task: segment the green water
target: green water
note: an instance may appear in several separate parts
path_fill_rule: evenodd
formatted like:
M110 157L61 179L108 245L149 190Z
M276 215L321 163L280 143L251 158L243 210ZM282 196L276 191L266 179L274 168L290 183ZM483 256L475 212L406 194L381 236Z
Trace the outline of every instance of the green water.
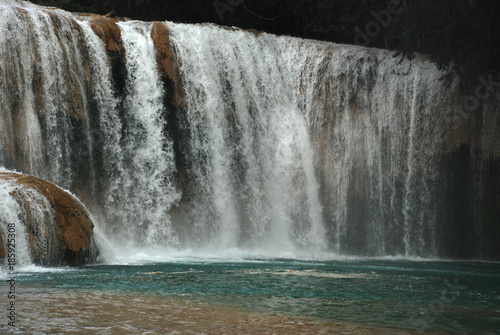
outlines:
M180 298L207 305L228 307L245 311L277 314L318 320L420 331L438 331L450 333L500 334L500 267L499 263L384 260L354 260L313 262L289 260L252 260L234 261L191 259L171 262L128 265L102 265L65 269L22 271L18 274L18 290L39 289L62 289L95 292L150 294ZM4 280L0 287L0 292L5 296L6 284Z

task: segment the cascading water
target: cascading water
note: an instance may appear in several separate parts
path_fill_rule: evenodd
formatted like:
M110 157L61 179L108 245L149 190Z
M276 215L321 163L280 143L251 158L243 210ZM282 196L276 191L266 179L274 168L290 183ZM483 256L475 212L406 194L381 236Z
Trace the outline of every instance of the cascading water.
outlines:
M333 244L338 252L349 251L382 255L393 253L409 255L433 256L437 254L436 233L438 226L437 214L444 189L440 182L440 160L444 150L459 139L452 134L452 116L456 113L455 86L447 88L440 77L444 75L431 64L421 59L402 62L387 52L348 46L334 46L328 43L318 43L283 37L280 42L285 60L296 84L294 88L301 109L305 114L311 129L322 190L322 196L333 233Z
M215 243L223 248L246 246L277 254L305 250L311 252L324 251L326 246L321 207L318 196L318 186L314 172L314 162L305 119L298 107L286 69L278 57L280 50L274 48L277 37L268 35L256 38L253 34L241 31L229 32L214 26L198 26L168 23L172 43L176 52L186 99L186 109L183 121L189 126L183 153L187 156L189 188L197 191L192 197L191 230L199 234L197 239L203 243Z
M88 77L86 57L82 52L85 48L79 32L73 25L72 16L68 13L62 12L58 15L38 10L38 7L27 4L22 10L16 10L14 6L3 6L1 28L3 41L0 47L2 90L2 138L1 154L3 165L9 165L53 181L66 188L74 188L78 179L86 178L87 188L90 192L94 186L92 145L91 141L87 97ZM75 142L86 146L88 154L83 158L74 151Z
M31 264L31 255L30 257L27 238L26 229L22 222L23 213L17 200L9 194L16 188L16 185L9 181L1 180L0 178L0 224L0 232L6 240L8 236L14 236L15 245L17 245L16 262L19 266L23 266ZM37 206L41 203L35 201L32 205L37 209L41 209ZM41 217L39 221L41 222L45 222L45 218ZM13 231L8 229L10 228L9 224L12 225ZM43 201L41 205L43 207ZM12 231L14 235L8 235L12 234Z
M175 171L172 144L170 140L165 137L164 132L166 124L164 116L163 97L163 89L157 70L155 50L151 35L151 24L139 22L119 23L126 58L127 84L125 91L126 95L123 104L124 111L122 116L124 125L121 140L124 172L122 181L123 185L117 190L122 198L113 211L120 211L118 218L121 223L125 222L130 223L124 238L132 238L142 246L162 246L166 248L173 247L178 245L176 237L171 230L169 211L173 203L177 201L179 196L172 179Z
M496 133L500 126L495 103L485 107L482 118L470 118L458 132L454 123L461 108L459 91L454 81L441 81L443 73L419 56L412 62L396 60L386 51L282 37L208 25L164 24L169 36L180 99L160 74L151 23L132 21L116 23L117 50L111 52L96 30L92 17L78 16L58 10L47 10L24 2L8 1L0 6L0 165L45 178L80 195L97 218L98 229L120 253L152 249L168 252L188 250L200 254L244 251L250 256L318 257L327 252L358 255L453 256L457 254L443 242L453 228L455 203L468 198L454 195L461 189L460 176L471 176L471 200L466 210L494 223L499 212L498 175L490 173L500 155ZM462 226L458 238L473 230L477 247L468 256L482 255L487 235L489 225L472 223ZM466 143L478 172L465 168L455 173L446 170L464 159L456 154ZM492 207L484 208L481 200L491 196ZM463 135L476 132L482 136Z

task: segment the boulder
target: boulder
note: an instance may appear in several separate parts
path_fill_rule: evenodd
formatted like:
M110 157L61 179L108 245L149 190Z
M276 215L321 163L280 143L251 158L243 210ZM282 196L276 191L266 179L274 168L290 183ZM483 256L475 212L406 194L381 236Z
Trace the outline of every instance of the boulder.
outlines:
M19 208L17 216L24 229L28 243L31 261L36 264L47 265L80 265L95 261L98 254L97 248L92 241L94 224L86 208L76 197L52 183L36 177L9 172L0 172L1 187L8 187L10 196L17 202ZM0 237L0 258L5 256L5 236Z

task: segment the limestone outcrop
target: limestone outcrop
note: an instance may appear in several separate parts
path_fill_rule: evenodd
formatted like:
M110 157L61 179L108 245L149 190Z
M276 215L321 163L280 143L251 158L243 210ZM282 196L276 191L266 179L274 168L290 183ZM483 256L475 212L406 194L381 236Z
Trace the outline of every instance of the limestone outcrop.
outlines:
M175 61L174 51L170 43L169 31L165 24L157 21L152 23L153 25L151 35L156 48L157 56L158 73L164 84L165 90L165 102L170 105L185 108L183 95L182 84L176 68ZM119 91L126 75L123 64L125 55L121 39L121 32L116 23L127 19L109 15L104 16L93 14L85 14L90 20L93 31L102 39L106 46L111 65L114 79Z
M39 178L10 172L0 172L0 187L7 188L10 196L18 205L18 223L23 226L24 233L27 237L31 261L36 264L47 265L80 265L95 261L99 251L92 241L94 224L84 205L74 196L54 184ZM5 257L5 246L6 236L0 236L0 258ZM21 238L19 226L17 230L17 239ZM7 230L2 228L4 235ZM2 222L4 226L8 222Z

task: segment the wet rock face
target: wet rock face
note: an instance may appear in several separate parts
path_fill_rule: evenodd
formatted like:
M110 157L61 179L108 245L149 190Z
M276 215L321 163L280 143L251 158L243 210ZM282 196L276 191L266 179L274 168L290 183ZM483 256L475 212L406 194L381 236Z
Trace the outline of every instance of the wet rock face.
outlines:
M94 225L85 207L73 196L54 184L39 178L18 174L5 172L0 174L0 179L8 182L11 196L18 204L19 210L18 217L24 227L28 242L31 261L36 264L47 265L80 265L95 261L98 251L92 240ZM0 258L5 256L5 246L0 237Z
M166 103L183 108L185 108L185 102L183 96L182 84L176 68L174 51L170 43L170 37L168 29L165 24L158 22L153 22L152 38L156 47L158 70L166 91Z
M112 52L116 52L121 50L121 32L116 23L119 21L115 18L108 18L103 16L92 14L88 14L92 18L91 22L92 22L91 26L95 33L103 40L106 45L107 50Z
M170 43L170 38L168 29L164 23L160 22L152 22L153 26L151 35L155 45L157 54L158 73L164 85L165 91L165 101L167 105L178 106L185 109L183 95L182 84L176 68L174 51ZM104 42L111 65L111 69L115 83L119 92L123 90L124 82L126 75L126 71L123 64L126 56L123 47L120 29L116 23L127 19L110 16L104 16L93 14L86 14L90 19L92 29L100 39Z

